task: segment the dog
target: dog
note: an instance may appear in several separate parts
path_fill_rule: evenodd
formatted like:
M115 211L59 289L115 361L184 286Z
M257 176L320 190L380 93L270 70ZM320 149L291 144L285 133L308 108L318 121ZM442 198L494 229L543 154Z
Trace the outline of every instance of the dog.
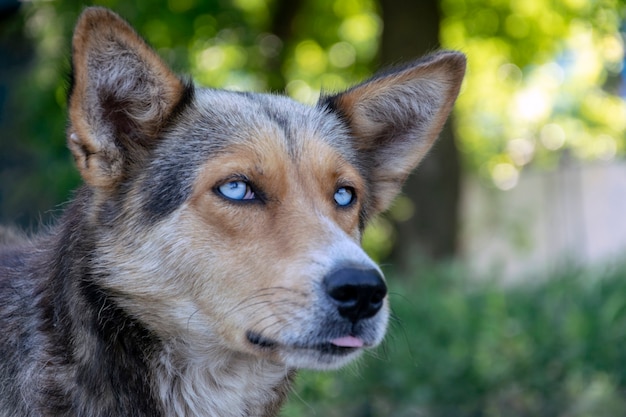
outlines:
M444 51L380 74L343 92L323 95L314 107L277 95L200 88L174 74L127 22L106 8L87 8L78 19L72 42L72 65L67 142L84 183L55 225L41 235L25 238L12 233L0 250L0 416L156 417L161 416L276 416L298 368L325 370L339 368L382 341L389 316L386 283L380 268L361 250L360 241L367 222L390 205L405 180L434 143L457 97L466 68L462 53Z

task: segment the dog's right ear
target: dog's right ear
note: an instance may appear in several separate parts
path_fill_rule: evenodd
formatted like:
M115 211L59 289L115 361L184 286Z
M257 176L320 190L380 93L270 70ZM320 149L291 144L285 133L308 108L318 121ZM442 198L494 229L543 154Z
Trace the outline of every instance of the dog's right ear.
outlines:
M439 134L459 92L465 71L466 59L462 53L445 51L424 58L408 65L382 73L365 82L337 95L322 97L319 105L338 114L347 124L352 134L352 142L366 168L371 186L371 205L367 209L369 217L387 209L411 171L415 168L431 147Z
M142 158L142 154L151 147L160 130L190 87L186 86L163 62L158 56L129 25L117 15L106 9L94 7L86 9L80 17L74 33L72 47L72 83L69 102L70 124L68 135L68 143L83 178L90 186L105 188L115 187L123 177L129 165Z

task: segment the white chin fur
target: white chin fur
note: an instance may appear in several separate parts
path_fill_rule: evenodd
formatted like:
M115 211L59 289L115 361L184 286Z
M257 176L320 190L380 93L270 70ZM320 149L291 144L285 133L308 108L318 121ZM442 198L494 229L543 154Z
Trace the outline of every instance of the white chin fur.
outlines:
M338 355L324 354L317 351L310 350L304 351L291 351L281 354L283 360L287 367L298 369L321 370L334 370L342 367L355 360L363 353L363 349L359 349L343 355Z

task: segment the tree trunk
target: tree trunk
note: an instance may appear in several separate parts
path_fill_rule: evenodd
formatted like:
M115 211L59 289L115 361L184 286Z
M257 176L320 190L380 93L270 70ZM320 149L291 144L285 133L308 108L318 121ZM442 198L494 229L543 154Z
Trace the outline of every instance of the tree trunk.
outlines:
M406 183L404 193L411 199L415 206L414 216L401 223L396 223L397 237L391 257L394 263L401 268L407 269L419 258L439 259L453 257L457 248L458 210L460 190L460 170L459 155L455 143L452 130L447 125L433 149ZM437 0L408 1L404 0L380 0L384 26L383 31L380 57L383 64L391 64L413 59L435 50L439 47L439 23L441 18Z
M282 67L286 57L288 44L294 38L294 22L303 5L303 0L276 0L273 5L271 25L270 32L276 36L282 41L282 45L279 54L269 61L268 66L268 87L273 91L282 92L286 86L286 81L284 76Z

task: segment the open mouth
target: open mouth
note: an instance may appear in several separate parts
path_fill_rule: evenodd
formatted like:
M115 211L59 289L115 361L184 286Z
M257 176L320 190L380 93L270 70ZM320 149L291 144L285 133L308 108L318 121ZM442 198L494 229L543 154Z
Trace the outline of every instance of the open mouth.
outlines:
M365 346L362 340L353 336L346 336L330 340L327 342L309 344L293 345L287 347L296 350L312 350L327 355L340 356L349 354L358 350ZM246 336L249 342L259 348L265 350L272 350L281 347L280 343L272 339L270 339L252 331L247 331Z

